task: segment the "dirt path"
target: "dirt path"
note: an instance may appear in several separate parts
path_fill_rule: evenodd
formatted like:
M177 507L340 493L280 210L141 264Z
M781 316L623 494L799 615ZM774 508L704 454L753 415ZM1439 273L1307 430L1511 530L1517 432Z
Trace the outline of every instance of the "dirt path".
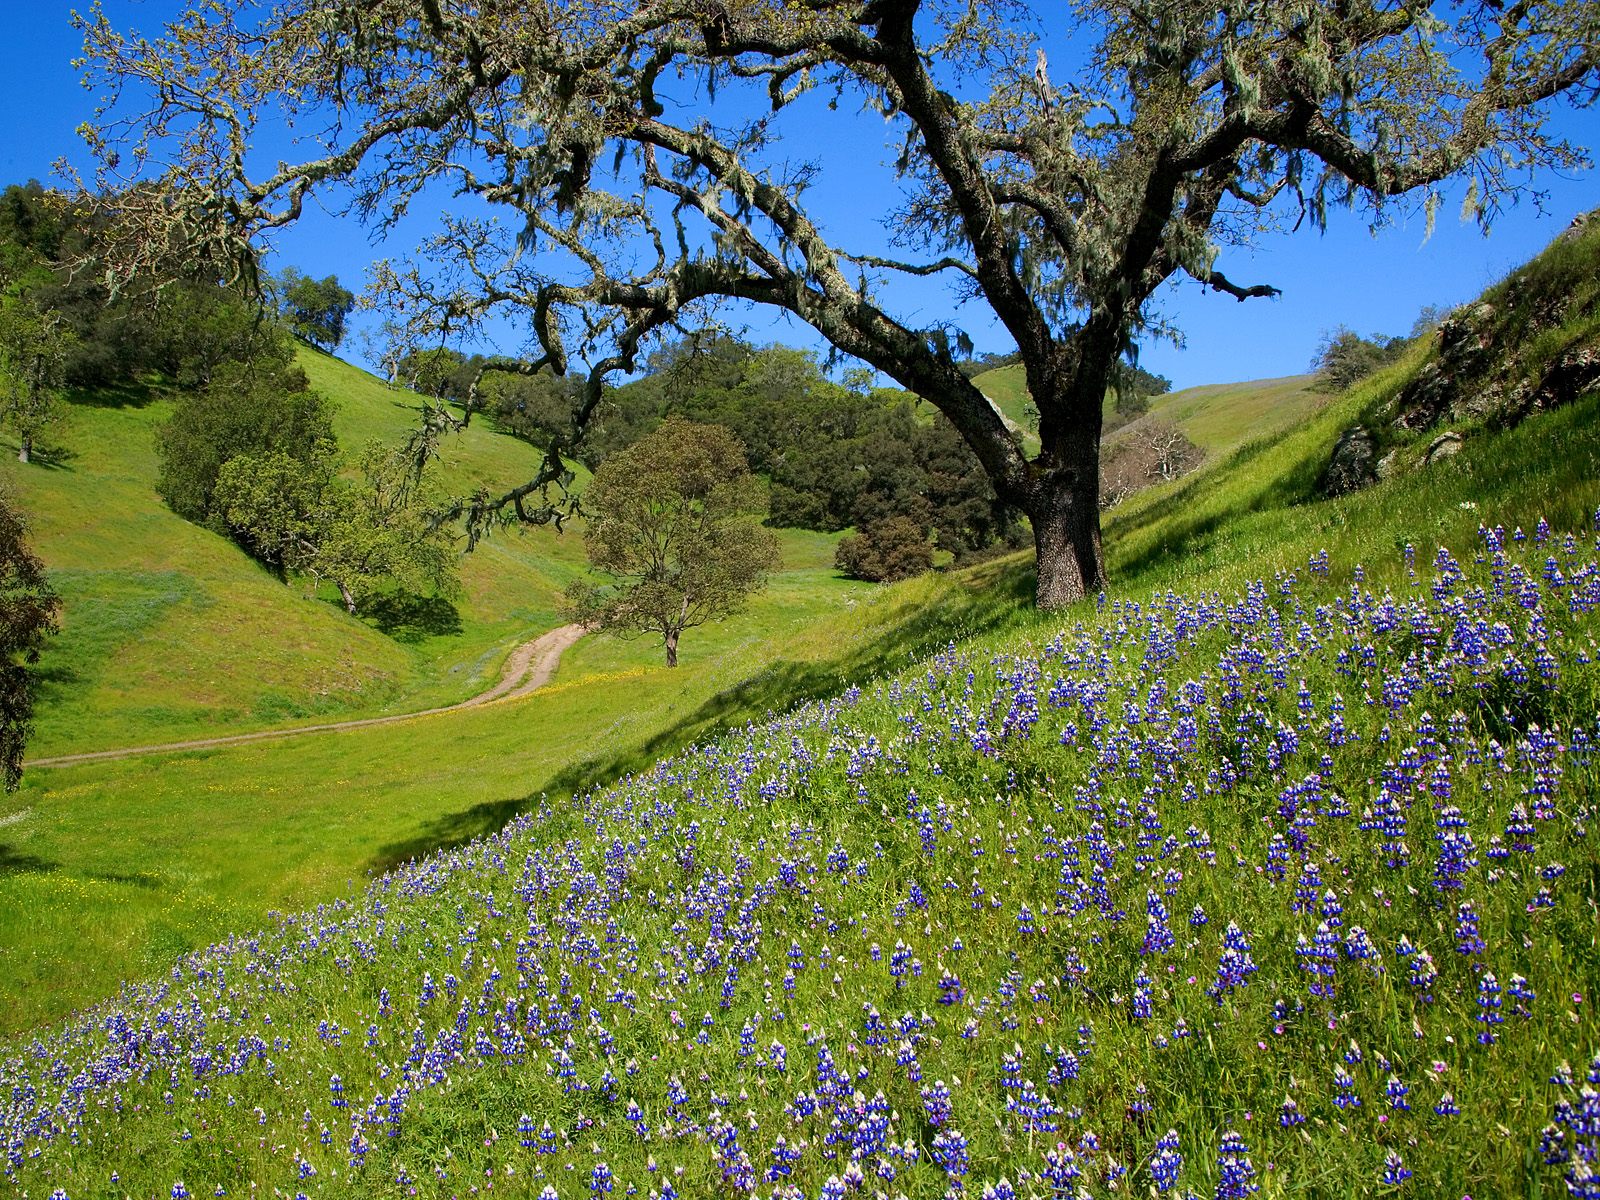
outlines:
M509 657L494 688L456 704L408 713L350 720L137 747L65 755L26 761L25 767L51 767L159 753L185 751L312 734L377 726L461 710L497 701L524 697L548 683L560 662L562 654L584 634L582 625L564 625L516 648Z

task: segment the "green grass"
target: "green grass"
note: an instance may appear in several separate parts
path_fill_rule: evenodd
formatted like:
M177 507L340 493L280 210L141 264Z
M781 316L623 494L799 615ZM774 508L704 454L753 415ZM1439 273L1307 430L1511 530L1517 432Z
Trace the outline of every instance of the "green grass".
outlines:
M722 1108L761 1163L796 1089L811 1086L812 1035L826 1035L840 1063L870 1071L923 1157L901 1177L909 1195L937 1195L917 1086L859 1040L865 1006L933 1015L920 1055L926 1079L952 1080L972 1158L972 1194L1058 1139L1026 1137L1002 1108L1001 1055L1025 1043L1027 1075L1043 1079L1042 1043L1077 1047L1081 1077L1052 1091L1085 1115L1065 1121L1073 1142L1090 1129L1136 1181L1161 1129L1181 1131L1187 1184L1211 1195L1220 1130L1243 1131L1265 1196L1373 1194L1386 1149L1403 1151L1418 1195L1555 1194L1561 1184L1532 1151L1555 1095L1545 1080L1564 1057L1582 1074L1597 1028L1592 1008L1567 999L1600 986L1591 907L1600 870L1565 806L1592 803L1596 769L1575 757L1536 860L1566 863L1553 908L1536 919L1523 912L1532 870L1474 871L1471 882L1502 983L1523 970L1539 991L1532 1022L1510 1016L1492 1051L1473 1045L1475 978L1430 887L1429 801L1414 804L1415 864L1387 871L1354 820L1319 815L1312 833L1350 925L1370 929L1390 965L1383 977L1341 961L1337 1012L1306 999L1293 948L1315 919L1290 914L1292 888L1261 877L1280 784L1255 758L1235 787L1179 802L1176 781L1150 782L1168 833L1206 829L1222 865L1208 870L1181 849L1172 918L1179 944L1163 959L1138 954L1147 876L1113 878L1126 921L1054 914L1060 875L1048 838L1086 836L1081 788L1162 731L1067 747L1050 735L979 757L963 741L974 713L1005 714L1006 671L1019 663L1115 683L1110 711L1153 690L1139 660L1141 620L1175 584L1228 597L1330 548L1334 574L1296 593L1307 606L1333 603L1365 563L1367 588L1407 590L1403 544L1425 562L1440 541L1469 562L1481 517L1586 530L1600 494L1600 396L1513 430L1471 440L1457 459L1340 501L1314 501L1301 487L1321 426L1281 455L1240 453L1212 470L1211 486L1260 503L1204 528L1184 523L1205 487L1172 506L1153 501L1111 538L1124 610L1036 616L1022 608L1027 569L1014 560L965 578L924 579L803 620L752 648L736 647L671 672L639 663L484 711L326 739L59 772L57 792L25 791L0 818L24 866L0 884L13 1010L38 1016L66 1003L51 981L102 994L130 962L155 977L174 951L279 908L348 895L367 869L494 829L543 789L553 803L505 843L466 850L469 866L373 901L277 925L261 942L283 956L259 976L182 974L227 1040L271 1015L274 1067L210 1080L210 1099L184 1074L130 1080L81 1146L59 1139L21 1169L32 1194L90 1194L115 1166L133 1194L291 1185L297 1152L318 1165L307 1194L403 1196L402 1165L428 1194L462 1193L492 1170L499 1190L525 1189L540 1161L515 1147L519 1112L561 1128L560 1163L606 1158L623 1186L674 1177L683 1196L722 1194L702 1136L640 1142L598 1081L610 1069L659 1126L667 1077L681 1075L703 1126ZM552 1008L562 971L581 1002L571 1037L530 1035L531 1062L474 1052L471 1031L442 1079L414 1085L395 1139L369 1125L370 1161L352 1180L344 1154L349 1115L328 1107L332 1073L357 1105L393 1089L416 1026L433 1042L458 1010L487 1027L505 999ZM687 740L877 673L887 678L833 718L735 736L633 789L634 803L675 805L629 856L621 883L598 885L608 845L641 829L620 805L568 801L567 792L641 768ZM1309 673L1316 703L1344 684L1328 660L1293 664L1286 688L1252 670L1238 729L1203 726L1199 772L1239 749L1249 717L1283 729L1296 720L1294 675ZM1387 758L1386 712L1349 694L1353 748L1326 770L1358 814ZM738 907L787 860L802 860L799 886L766 897L750 964L719 1008ZM726 802L727 771L793 737L806 741L809 767L769 805L753 798L775 761L742 783L743 806ZM1221 1005L1204 995L1225 919L1248 930L1261 978ZM1523 791L1522 765L1504 780L1480 762L1451 764L1478 835ZM1240 634L1224 620L1156 674L1173 690L1196 675L1221 687L1215 654ZM1401 931L1422 937L1440 965L1436 996L1416 1000L1389 952ZM1547 716L1592 724L1600 678L1570 660ZM761 1018L757 1043L788 1041L792 1075L773 1081L738 1055L739 1028ZM1366 1050L1360 1111L1332 1107L1331 1069L1352 1038ZM528 855L580 860L591 882L543 893L519 871ZM1101 831L1131 860L1137 794L1108 783ZM1040 646L1081 617L1091 669L1074 672ZM1141 966L1154 975L1159 1022L1129 1020L1126 989ZM910 791L949 817L929 852L906 814ZM423 970L439 985L446 969L461 973L466 1003L418 998ZM589 1091L569 1096L546 1063L567 1046ZM900 938L922 965L901 989L882 965ZM1388 1071L1412 1085L1412 1114L1392 1116L1381 1100ZM1304 1138L1277 1130L1275 1109L1292 1094L1311 1123ZM961 975L969 1006L940 1008L934 983L945 969ZM1458 1125L1431 1116L1439 1073L1463 1103ZM820 865L835 844L869 871L860 883ZM944 663L893 672L946 637L961 641ZM779 980L791 942L807 961L791 999ZM908 879L922 879L928 907L905 912ZM875 746L882 756L858 778L850 750ZM1199 901L1216 924L1195 933L1182 918ZM1021 902L1041 919L1039 936L1017 933ZM1128 1108L1137 1084L1155 1112L1147 1124ZM564 1193L584 1194L583 1179L550 1169ZM722 915L703 898L725 885L734 900ZM680 1034L659 1018L677 1004L691 1027ZM486 1016L472 1010L494 977L501 982ZM349 1030L336 1046L317 1033L318 1021ZM1164 1036L1179 1015L1193 1035L1181 1044ZM713 1028L703 1049L692 1040L703 1009ZM368 1021L378 1026L379 1049L362 1049ZM904 704L927 679L932 704ZM338 1130L331 1150L318 1144L320 1123ZM1088 974L1068 984L1069 951ZM612 997L636 991L638 1015ZM1577 636L1594 633L1552 606ZM700 887L699 912L678 901ZM601 1025L615 1048L595 1051Z
M1025 616L1026 571L1017 564L989 565L963 577L925 577L889 589L843 581L819 564L833 540L820 534L785 540L786 568L767 595L728 622L685 633L678 670L665 668L658 645L588 638L569 652L552 686L525 699L378 728L188 753L29 771L19 792L0 801L0 1030L27 1029L109 993L121 979L145 976L182 950L264 922L271 909L290 910L347 894L375 870L498 829L542 790L557 794L641 768L689 741L842 688L850 681L909 661L955 639Z

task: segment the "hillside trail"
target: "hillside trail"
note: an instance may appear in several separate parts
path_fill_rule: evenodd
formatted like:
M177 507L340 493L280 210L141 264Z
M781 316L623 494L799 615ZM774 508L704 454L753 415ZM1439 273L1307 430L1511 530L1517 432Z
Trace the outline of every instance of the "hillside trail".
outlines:
M516 648L509 657L496 684L487 691L455 704L407 713L150 745L64 755L28 760L25 768L63 766L152 754L186 751L313 734L373 727L458 711L498 701L522 698L549 683L563 655L586 631L580 624L564 625Z

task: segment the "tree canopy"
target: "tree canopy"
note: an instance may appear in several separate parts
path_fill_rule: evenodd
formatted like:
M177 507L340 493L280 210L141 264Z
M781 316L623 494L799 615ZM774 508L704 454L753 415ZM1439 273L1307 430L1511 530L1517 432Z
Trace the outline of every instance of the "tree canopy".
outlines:
M203 5L154 40L120 33L100 11L83 21L88 59L109 100L90 139L105 165L100 184L120 194L129 270L178 243L202 260L253 263L253 238L298 219L311 192L342 185L353 213L389 222L437 183L463 198L425 248L432 261L379 265L378 292L422 339L469 330L505 309L524 315L539 350L521 368L589 366L584 398L533 481L464 509L479 524L509 505L528 520L556 516L550 496L611 372L630 370L655 336L724 301L776 306L942 410L973 450L1004 502L1025 511L1035 529L1041 605L1057 606L1105 584L1097 514L1102 395L1139 339L1165 330L1151 299L1168 280L1186 277L1234 301L1275 295L1272 284L1233 279L1227 251L1281 225L1320 227L1333 206L1358 206L1380 221L1399 197L1433 210L1442 180L1467 178L1470 208L1486 223L1531 170L1578 164L1580 152L1545 132L1547 102L1564 93L1592 101L1600 73L1600 7L1588 0L1475 0L1446 8L1343 0L1089 0L1047 7L997 0L938 6L915 0L655 0L537 0L511 7L452 0L289 0L268 10L225 3ZM804 161L783 138L797 119L814 128L856 105L885 119L905 200L875 244L849 245L811 199L818 170L862 171L862 162ZM895 311L884 282L897 276L948 279L952 301L982 302L1015 342L1040 419L1035 457L960 369L961 336L924 304ZM245 151L263 121L321 122L322 144L304 161L260 163ZM1076 67L1069 80L1051 71L1046 52L1070 25ZM127 166L159 170L160 187L128 189Z
M346 319L355 306L356 296L341 285L334 274L319 280L289 267L280 276L276 283L279 311L287 328L296 337L328 352L337 349L344 337Z
M583 495L583 506L589 520L584 537L591 565L613 581L603 588L577 580L566 595L569 615L583 624L623 637L653 632L662 638L667 666L676 666L681 632L732 613L764 585L777 560L777 538L758 524L761 507L760 482L749 472L743 448L729 431L672 417L646 437L603 463Z
M34 703L33 668L48 637L57 631L60 601L47 579L41 562L26 544L24 523L9 496L0 491L0 782L7 792L15 791L21 779L23 753L31 729Z

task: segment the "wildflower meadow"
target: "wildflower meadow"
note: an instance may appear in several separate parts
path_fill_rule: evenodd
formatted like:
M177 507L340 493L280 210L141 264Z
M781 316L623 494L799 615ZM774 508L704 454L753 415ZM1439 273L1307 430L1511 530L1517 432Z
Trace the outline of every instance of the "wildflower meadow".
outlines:
M1231 594L1174 592L1085 606L1043 637L951 647L916 668L747 728L607 788L544 803L500 832L377 878L360 899L283 917L271 929L216 945L65 1025L13 1043L0 1066L0 1132L7 1183L28 1198L508 1195L585 1200L619 1197L909 1197L1600 1196L1600 913L1599 813L1600 536L1485 526L1472 547L1401 546L1369 572L1326 551Z

